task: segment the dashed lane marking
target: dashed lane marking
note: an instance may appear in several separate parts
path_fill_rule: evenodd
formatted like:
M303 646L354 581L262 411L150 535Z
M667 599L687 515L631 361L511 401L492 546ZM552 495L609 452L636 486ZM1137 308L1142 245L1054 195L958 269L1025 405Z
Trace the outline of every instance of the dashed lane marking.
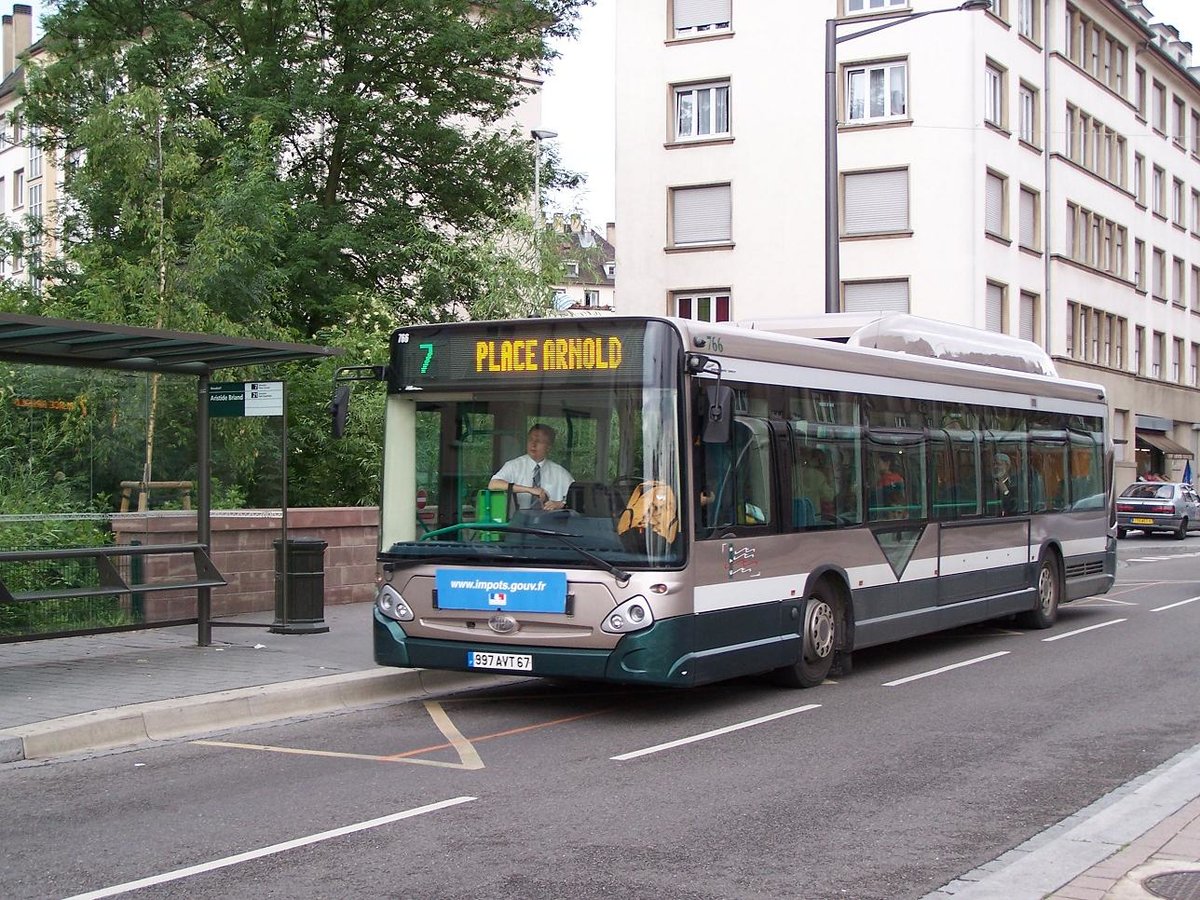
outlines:
M884 683L882 686L892 687L901 685L957 669L991 660L1009 654L1011 651L1001 651L980 657L949 665L925 672Z
M1120 618L1056 635L1042 639L1043 642L1051 642L1075 636L1084 633L1128 621L1126 618Z

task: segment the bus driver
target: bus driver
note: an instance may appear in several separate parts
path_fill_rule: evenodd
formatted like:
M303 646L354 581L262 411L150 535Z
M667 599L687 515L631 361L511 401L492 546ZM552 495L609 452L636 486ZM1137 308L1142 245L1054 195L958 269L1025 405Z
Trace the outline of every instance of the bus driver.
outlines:
M554 444L556 432L550 426L539 423L532 426L528 432L526 454L507 461L495 474L487 485L490 490L507 490L511 487L520 509L539 509L548 511L564 509L566 493L575 479L564 467L548 459L548 455Z

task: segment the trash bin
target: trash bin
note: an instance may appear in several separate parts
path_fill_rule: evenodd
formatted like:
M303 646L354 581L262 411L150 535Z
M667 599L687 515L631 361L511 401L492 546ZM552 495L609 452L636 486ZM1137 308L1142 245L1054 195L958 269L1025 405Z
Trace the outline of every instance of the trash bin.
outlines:
M313 538L288 539L286 567L283 553L284 541L279 539L274 540L275 562L275 620L270 629L271 633L294 634L308 634L329 632L324 622L324 552L327 546L325 541ZM283 589L285 573L287 578L286 603Z

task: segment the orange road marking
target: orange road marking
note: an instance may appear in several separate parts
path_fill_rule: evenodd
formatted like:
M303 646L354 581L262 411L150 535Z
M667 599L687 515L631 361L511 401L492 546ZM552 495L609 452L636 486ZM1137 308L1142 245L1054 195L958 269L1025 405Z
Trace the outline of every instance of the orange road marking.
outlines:
M484 741L540 729L596 716L611 711L613 707L576 715L492 733L467 739L471 743ZM388 756L382 759L398 760L430 752L455 747L452 742L444 743Z

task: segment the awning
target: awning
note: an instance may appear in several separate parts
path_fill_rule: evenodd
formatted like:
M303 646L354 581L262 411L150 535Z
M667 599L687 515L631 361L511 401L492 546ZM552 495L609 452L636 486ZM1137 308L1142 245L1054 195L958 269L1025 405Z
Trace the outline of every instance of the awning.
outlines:
M1192 459L1194 454L1185 447L1163 434L1141 430L1136 430L1136 437L1137 442L1146 444L1159 450L1167 456Z

